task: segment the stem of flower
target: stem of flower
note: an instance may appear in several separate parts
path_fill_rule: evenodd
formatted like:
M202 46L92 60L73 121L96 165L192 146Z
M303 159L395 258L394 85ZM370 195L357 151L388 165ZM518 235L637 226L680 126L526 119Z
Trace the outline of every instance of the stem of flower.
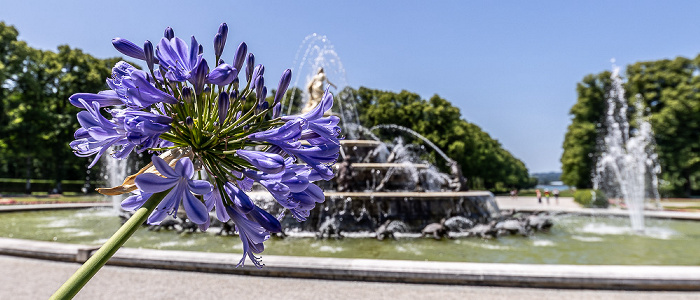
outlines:
M54 293L50 299L72 299L82 288L133 234L145 221L151 213L170 190L154 194L147 200L141 208L137 210L127 222L122 225L118 231L98 250Z

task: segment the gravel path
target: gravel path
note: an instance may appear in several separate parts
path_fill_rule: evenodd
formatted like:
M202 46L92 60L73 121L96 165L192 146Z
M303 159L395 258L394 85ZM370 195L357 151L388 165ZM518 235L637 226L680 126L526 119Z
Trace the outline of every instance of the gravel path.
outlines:
M656 299L700 299L700 293L684 292L595 291L591 290L569 290L460 286L317 280L260 277L146 269L105 266L77 296L76 299L254 299L439 299L551 299L631 299L635 300ZM0 299L46 299L80 266L76 263L65 263L5 256L0 256Z

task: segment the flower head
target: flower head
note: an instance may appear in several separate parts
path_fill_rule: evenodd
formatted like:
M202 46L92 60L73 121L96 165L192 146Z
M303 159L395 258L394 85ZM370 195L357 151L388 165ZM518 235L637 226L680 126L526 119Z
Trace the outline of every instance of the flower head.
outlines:
M213 208L219 221L233 221L243 243L244 255L238 265L242 265L248 256L257 267L263 266L257 256L264 248L263 242L273 233L282 231L279 220L253 203L246 193L256 182L265 188L283 209L289 210L296 219L304 221L316 205L325 199L322 190L312 182L333 178L332 165L339 158L339 117L325 115L333 105L333 96L327 90L321 102L314 110L301 115L281 116L281 102L290 84L292 72L288 68L280 78L273 101L268 102L264 65L255 63L255 57L244 42L240 43L229 65L222 56L228 35L228 26L223 22L214 37L214 64L211 70L203 57L204 47L192 36L186 44L169 26L155 46L147 40L142 48L125 39L115 38L112 43L118 51L127 56L146 61L149 70L142 71L123 61L116 64L107 83L110 89L96 93L77 93L68 98L71 104L84 110L77 115L81 127L74 132L75 140L69 144L78 156L94 156L91 168L110 147L112 156L119 159L125 158L132 152L153 152L152 165L129 177L122 186L103 190L112 195L132 191L136 193L122 202L122 208L130 210L140 209L157 192L162 197L146 221L156 225L169 215L175 216L180 206L184 207L187 217L205 231L210 223L209 213ZM245 64L245 84L241 85L238 76ZM206 176L207 180L194 180L195 173Z

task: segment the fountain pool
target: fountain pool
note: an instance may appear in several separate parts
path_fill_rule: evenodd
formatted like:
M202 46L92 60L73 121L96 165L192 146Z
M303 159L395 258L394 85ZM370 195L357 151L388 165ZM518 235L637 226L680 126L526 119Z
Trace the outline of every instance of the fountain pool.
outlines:
M696 254L700 249L700 227L693 221L646 219L646 234L639 234L629 226L629 220L617 217L586 217L570 215L560 215L555 217L554 227L549 231L527 237L517 236L502 236L497 239L487 240L471 237L437 240L429 238L420 238L418 234L402 234L395 240L378 241L369 234L356 233L361 238L329 239L315 239L312 234L292 234L285 239L273 238L266 243L264 255L304 256L401 260L540 264L607 265L677 265L700 266L700 258ZM0 219L0 237L4 237L89 245L100 245L121 225L111 209L83 209L77 210L37 211L4 213ZM237 236L216 236L217 228L212 228L206 233L179 233L172 231L153 232L142 228L126 243L124 247L230 253L242 253L241 243Z

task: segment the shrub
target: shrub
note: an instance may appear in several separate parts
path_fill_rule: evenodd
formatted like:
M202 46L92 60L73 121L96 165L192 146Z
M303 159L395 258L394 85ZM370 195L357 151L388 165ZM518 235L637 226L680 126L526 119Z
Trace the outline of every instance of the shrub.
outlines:
M603 192L599 190L584 189L580 189L575 192L574 197L574 201L578 203L583 207L589 208L593 207L600 208L607 208L609 204L606 196ZM593 199L593 193L595 193L595 202Z

